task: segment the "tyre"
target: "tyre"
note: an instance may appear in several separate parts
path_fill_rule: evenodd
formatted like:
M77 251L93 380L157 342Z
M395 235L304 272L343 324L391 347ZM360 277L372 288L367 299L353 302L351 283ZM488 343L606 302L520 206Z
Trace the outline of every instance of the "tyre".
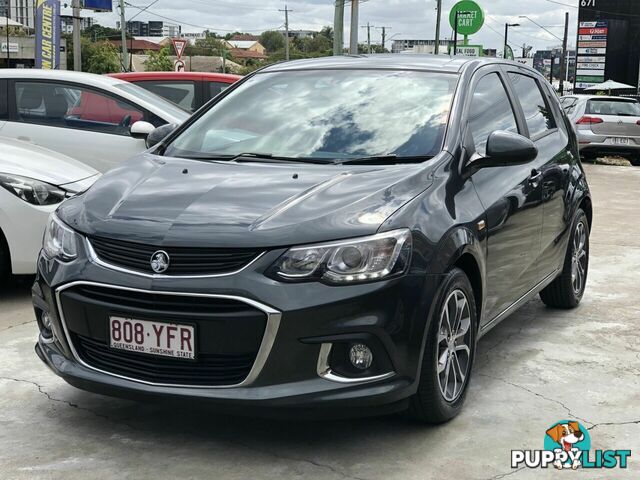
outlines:
M0 283L4 280L9 276L11 267L10 260L10 256L7 243L4 236L2 231L0 229Z
M476 344L477 316L473 290L468 278L462 270L455 268L447 274L437 299L432 320L427 335L419 380L418 392L410 399L409 416L422 422L436 424L445 422L453 418L460 412L466 396L474 358Z
M589 257L589 226L587 217L582 209L578 209L567 248L562 272L557 278L540 292L541 299L549 307L569 309L574 308L579 304L583 296L587 280Z

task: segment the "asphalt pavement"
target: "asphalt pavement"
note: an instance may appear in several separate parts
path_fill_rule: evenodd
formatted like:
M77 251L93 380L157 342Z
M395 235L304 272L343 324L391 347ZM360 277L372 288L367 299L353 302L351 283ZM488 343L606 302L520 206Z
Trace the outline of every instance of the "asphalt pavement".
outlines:
M88 393L73 388L51 373L33 353L37 332L27 286L13 284L0 290L0 479L241 479L280 479L287 478L380 480L385 479L540 479L566 475L572 479L615 478L640 479L640 168L586 165L594 200L594 218L588 286L581 306L571 312L546 308L539 299L533 300L482 338L466 405L461 415L446 425L435 427L417 425L397 416L337 421L274 420L216 415L212 410L131 402ZM581 470L570 472L510 468L511 449L542 449L546 429L558 420L577 419L589 430L593 449L631 449L630 464L626 470Z

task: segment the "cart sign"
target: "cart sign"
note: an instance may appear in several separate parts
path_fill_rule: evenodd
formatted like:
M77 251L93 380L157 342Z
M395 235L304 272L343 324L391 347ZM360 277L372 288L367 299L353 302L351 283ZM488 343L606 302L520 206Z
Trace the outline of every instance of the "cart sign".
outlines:
M462 0L454 5L450 13L450 23L452 28L456 28L455 24L456 12L460 12L458 15L458 21L457 32L464 36L475 34L480 30L484 22L484 13L480 6L475 2L471 0Z
M182 59L181 58L185 50L188 40L184 39L173 39L172 42L178 59Z
M36 68L45 69L58 69L60 61L60 0L37 0L36 7L36 49L35 62Z

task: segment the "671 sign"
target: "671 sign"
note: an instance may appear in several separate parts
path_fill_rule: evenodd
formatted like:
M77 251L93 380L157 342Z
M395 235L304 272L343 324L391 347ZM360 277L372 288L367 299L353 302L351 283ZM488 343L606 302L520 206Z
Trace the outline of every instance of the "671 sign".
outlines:
M582 7L596 7L596 0L581 0L580 5Z

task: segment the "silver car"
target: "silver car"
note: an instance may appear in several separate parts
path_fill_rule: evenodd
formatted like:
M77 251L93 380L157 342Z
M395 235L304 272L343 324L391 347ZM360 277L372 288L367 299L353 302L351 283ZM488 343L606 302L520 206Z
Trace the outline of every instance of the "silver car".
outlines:
M570 95L561 98L561 103L569 118L575 126L578 138L581 156L587 159L594 158L598 155L609 154L617 154L627 157L635 165L640 165L640 105L637 100L623 97L586 95Z

